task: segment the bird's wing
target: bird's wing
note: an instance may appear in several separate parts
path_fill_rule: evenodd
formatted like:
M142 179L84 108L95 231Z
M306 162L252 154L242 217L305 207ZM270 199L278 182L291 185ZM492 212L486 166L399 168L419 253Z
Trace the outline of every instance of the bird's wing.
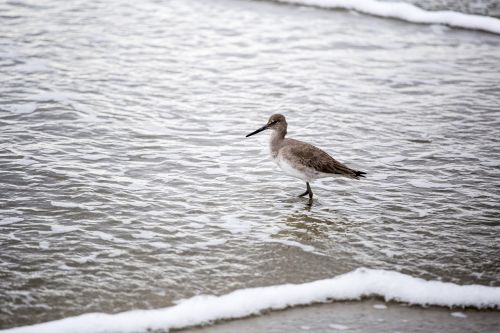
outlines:
M283 153L289 158L296 161L305 166L323 173L328 173L341 175L352 178L356 178L360 175L358 171L351 169L333 158L329 154L318 148L307 143L292 139L286 139L291 141L285 145Z

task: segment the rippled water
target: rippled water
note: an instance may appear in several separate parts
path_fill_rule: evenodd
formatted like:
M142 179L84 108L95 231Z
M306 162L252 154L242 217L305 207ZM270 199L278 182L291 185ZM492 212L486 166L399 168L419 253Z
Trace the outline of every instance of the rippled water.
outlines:
M252 1L151 1L138 4L118 0L114 1L23 2L13 1L0 4L0 248L0 327L24 325L92 311L107 312L168 306L175 300L202 293L219 294L242 288L331 277L361 266L391 269L430 279L500 286L500 143L500 39L499 35L380 19L354 13ZM318 145L348 165L369 173L363 181L324 179L312 184L316 202L309 208L306 199L294 197L304 191L306 185L281 173L267 156L267 133L246 139L244 135L262 126L270 115L277 112L287 115L290 136Z
M485 15L497 17L500 17L500 3L496 0L408 0L407 2L412 3L424 9L429 10L451 10L466 13L478 15ZM386 1L392 1L390 0L383 0Z

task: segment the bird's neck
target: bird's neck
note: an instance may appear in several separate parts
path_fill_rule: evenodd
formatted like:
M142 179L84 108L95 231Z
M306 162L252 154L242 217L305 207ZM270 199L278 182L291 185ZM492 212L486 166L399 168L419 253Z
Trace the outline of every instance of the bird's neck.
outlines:
M283 142L286 134L287 133L286 128L279 128L277 129L272 131L270 138L270 145L271 155L275 158L276 158Z

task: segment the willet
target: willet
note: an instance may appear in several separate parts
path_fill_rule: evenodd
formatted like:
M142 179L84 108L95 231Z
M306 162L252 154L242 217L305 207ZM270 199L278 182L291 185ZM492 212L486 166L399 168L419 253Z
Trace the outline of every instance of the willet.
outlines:
M313 193L309 183L314 180L321 178L335 176L342 176L355 179L362 177L367 173L352 169L339 162L322 150L310 144L293 139L285 138L287 131L287 123L285 117L280 114L274 114L269 119L266 125L251 133L245 136L248 137L268 129L273 131L270 137L270 149L272 158L277 165L287 174L293 177L298 178L306 182L307 190L298 197L309 195L309 203L312 203Z

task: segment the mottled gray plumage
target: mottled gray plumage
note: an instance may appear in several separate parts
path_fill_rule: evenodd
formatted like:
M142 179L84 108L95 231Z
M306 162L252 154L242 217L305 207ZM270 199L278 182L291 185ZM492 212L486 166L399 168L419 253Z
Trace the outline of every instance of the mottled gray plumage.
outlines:
M300 196L308 194L311 200L313 195L308 182L320 178L337 175L357 179L364 176L365 172L352 169L336 160L324 151L310 144L298 140L285 138L287 131L287 125L286 118L280 114L274 114L269 119L268 123L259 129L247 135L248 137L270 128L273 132L271 135L270 144L271 155L273 159L284 172L292 176L306 181L307 187L307 191Z
M311 168L321 173L340 175L351 178L357 179L361 176L362 177L363 172L352 169L339 162L324 151L310 144L293 139L289 139L285 138L282 142L279 148L279 152L294 165L299 165Z

